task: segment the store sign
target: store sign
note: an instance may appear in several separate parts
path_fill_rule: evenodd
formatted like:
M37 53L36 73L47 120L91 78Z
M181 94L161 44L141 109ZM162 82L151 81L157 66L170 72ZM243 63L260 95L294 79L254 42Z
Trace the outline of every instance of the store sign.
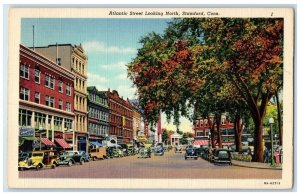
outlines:
M19 128L20 136L27 137L32 136L33 138L34 134L34 128L28 127L30 128L26 127L21 127Z

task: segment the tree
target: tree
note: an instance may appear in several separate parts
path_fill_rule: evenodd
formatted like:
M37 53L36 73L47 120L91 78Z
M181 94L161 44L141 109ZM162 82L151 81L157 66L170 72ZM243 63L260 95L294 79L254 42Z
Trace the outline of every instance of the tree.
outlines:
M188 142L187 137L188 139L187 133L183 133L182 136L181 140L180 138L180 143L184 145L184 144L188 144Z
M162 137L162 141L166 144L168 143L168 131L165 129L163 129Z
M195 119L200 114L208 119L211 114L217 117L228 108L236 115L236 123L242 122L241 119L249 112L254 122L254 161L263 161L262 130L263 120L265 116L267 103L282 83L283 70L283 20L274 18L263 19L215 18L189 18L185 19L174 19L162 35L151 33L141 39L142 48L138 50L138 55L128 66L128 72L129 76L137 87L140 101L147 114L149 122L156 122L160 110L166 112L168 121L172 115L177 124L181 115L188 116L188 108L194 108L194 113L191 119ZM210 120L212 143L214 147L214 128L216 117ZM239 135L238 141L242 131L242 123L236 125L236 131ZM247 112L242 108L247 105ZM227 87L231 87L230 92Z

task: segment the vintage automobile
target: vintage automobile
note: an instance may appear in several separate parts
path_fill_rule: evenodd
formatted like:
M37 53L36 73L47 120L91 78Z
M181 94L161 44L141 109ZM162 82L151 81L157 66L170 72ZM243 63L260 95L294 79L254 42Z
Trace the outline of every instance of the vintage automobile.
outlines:
M84 160L84 162L89 162L90 158L90 156L84 151L79 151L79 153L82 157Z
M151 149L149 148L142 148L139 150L138 157L139 158L151 158Z
M189 159L187 158L192 158L196 160L198 159L198 158L195 152L195 148L187 148L186 151L185 156L185 160Z
M195 148L195 153L198 158L201 157L203 157L204 149L205 148Z
M30 158L32 154L31 152L21 152L20 154L19 152L18 161L18 162L26 160Z
M213 161L215 164L222 163L226 163L230 165L232 164L231 161L231 154L229 150L227 149L217 149L214 151L213 158L214 156Z
M37 170L39 170L45 167L51 167L53 170L58 164L59 159L58 152L55 150L42 150L38 151L33 151L31 157L28 156L23 159L24 160L19 161L19 162L18 166L19 170L34 168Z
M77 151L64 151L66 152L62 152L62 154L60 156L58 164L61 165L66 165L71 166L76 163L80 163L80 165L84 164L84 160L81 154Z
M175 148L175 153L182 153L182 146L181 145L177 145Z
M115 148L111 147L107 147L106 150L106 157L104 158L113 158L114 157L113 150Z
M122 148L123 147L118 146L117 147L113 147L113 156L116 157L124 157L124 152Z
M164 154L164 148L161 146L157 146L155 149L155 150L154 154L159 156L163 156Z
M89 152L89 157L94 161L98 159L105 159L107 155L106 156L106 151L105 147L98 147L96 148L90 149Z

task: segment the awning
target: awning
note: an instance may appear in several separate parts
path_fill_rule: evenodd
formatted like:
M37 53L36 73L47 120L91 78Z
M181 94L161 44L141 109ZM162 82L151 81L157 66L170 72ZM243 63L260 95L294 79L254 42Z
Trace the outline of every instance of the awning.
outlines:
M195 140L194 143L194 145L200 146L202 146L200 145L205 146L209 144L209 141L207 140Z
M41 138L41 141L47 146L56 146L54 143L47 138Z
M92 141L94 142L90 142L91 144L97 146L102 147L104 145L96 141Z
M26 140L30 141L34 141L34 138L32 137L19 137L19 146L23 145Z
M62 148L66 149L67 148L71 148L71 146L63 139L55 139L55 140Z

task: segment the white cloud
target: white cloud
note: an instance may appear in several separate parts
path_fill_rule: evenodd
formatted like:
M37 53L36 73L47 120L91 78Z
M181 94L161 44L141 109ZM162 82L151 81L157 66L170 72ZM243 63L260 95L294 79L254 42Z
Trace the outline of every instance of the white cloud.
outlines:
M127 98L132 99L136 99L135 92L136 92L136 88L134 87L129 86L131 85L122 85L118 86L116 90L118 91L120 97L124 96L123 97L124 101Z
M119 70L123 72L126 72L127 74L127 69L126 64L128 64L124 61L120 61L116 63L108 64L100 65L100 67L106 70L115 70L113 69Z
M87 85L90 86L96 86L96 88L100 91L104 91L108 90L108 79L97 74L92 73L88 73Z
M125 72L122 73L116 76L116 79L121 80L126 80L127 78L127 73Z
M90 41L82 44L84 49L87 53L91 52L108 53L121 53L132 54L136 52L137 51L133 48L127 47L109 46L106 43L98 41Z

